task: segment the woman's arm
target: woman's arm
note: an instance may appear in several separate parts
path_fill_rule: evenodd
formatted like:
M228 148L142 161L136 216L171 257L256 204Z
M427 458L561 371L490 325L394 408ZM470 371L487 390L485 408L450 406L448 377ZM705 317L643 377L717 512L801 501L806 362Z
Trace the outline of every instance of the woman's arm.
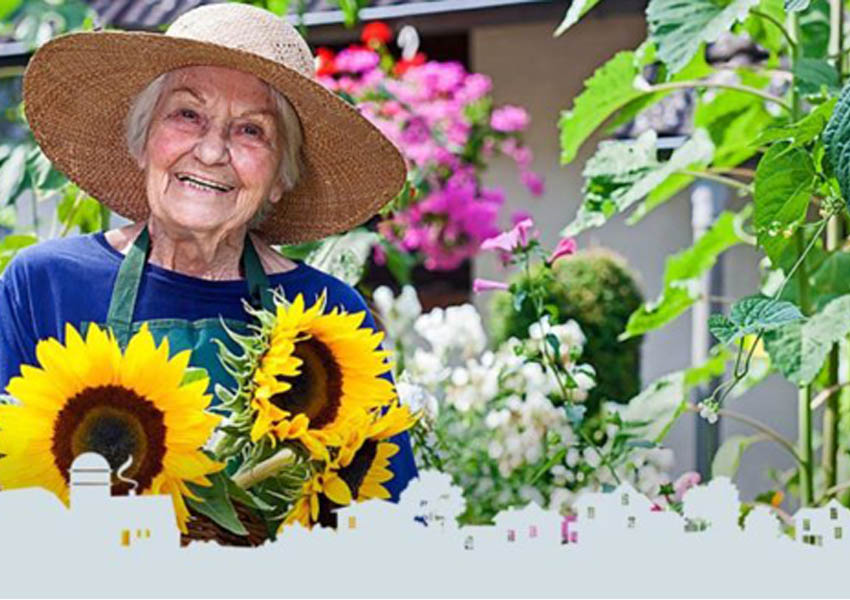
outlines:
M33 307L30 294L31 290L27 280L25 264L20 260L12 260L0 277L0 393L4 393L10 379L20 374L20 364L36 364L35 348L37 340L33 327Z

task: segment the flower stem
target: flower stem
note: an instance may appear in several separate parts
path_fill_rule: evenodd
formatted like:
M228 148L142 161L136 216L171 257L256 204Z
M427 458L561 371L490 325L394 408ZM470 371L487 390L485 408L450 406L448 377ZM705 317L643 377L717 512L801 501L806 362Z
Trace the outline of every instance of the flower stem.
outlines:
M232 479L240 487L244 489L248 489L254 485L276 474L285 467L290 465L294 462L296 457L294 452L288 448L283 448L274 455L267 459L250 468L235 474Z
M669 82L651 85L645 90L649 93L679 89L710 88L728 89L760 97L766 100L776 104L789 112L793 112L792 106L780 98L756 88L751 87L738 84L702 81L683 81L679 82Z
M783 35L788 43L792 51L797 47L797 44L782 22L777 19L772 15L757 9L751 9L750 13L763 19L769 22L777 27Z
M751 184L738 181L732 178L723 176L709 171L697 171L686 169L681 169L676 172L681 174L698 178L712 181L752 194L753 190Z

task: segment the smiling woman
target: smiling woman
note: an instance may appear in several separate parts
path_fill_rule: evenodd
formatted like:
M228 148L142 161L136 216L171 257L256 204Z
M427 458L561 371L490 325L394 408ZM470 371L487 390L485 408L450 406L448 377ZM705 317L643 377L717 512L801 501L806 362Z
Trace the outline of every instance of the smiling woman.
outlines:
M208 370L210 391L234 383L219 361L216 341L236 349L226 330L247 332L251 317L244 306L269 307L272 287L289 300L301 295L309 304L322 296L326 309L366 313L361 327L375 331L375 322L360 294L345 283L302 262L287 260L270 244L320 239L364 222L400 191L406 173L403 159L391 142L352 107L316 82L310 48L291 25L266 11L249 5L224 3L200 7L181 16L164 35L105 31L70 34L47 43L32 57L23 84L30 127L45 153L75 184L133 223L111 231L43 242L18 254L0 280L0 390L21 373L22 365L35 365L37 340L56 338L61 344L69 325L83 333L91 324L106 325L122 348L144 327L158 343L166 337L171 352L191 350L191 365ZM395 499L415 472L408 437L401 433L392 441L401 449L391 460L392 479L383 485ZM116 438L113 447L75 445L75 453L99 450L115 471L131 457L133 445ZM98 415L77 402L78 413L65 418L98 426ZM100 403L119 408L129 401L118 392ZM77 81L83 93L66 94L61 81ZM292 398L290 417L308 404ZM372 374L391 381L388 368ZM114 493L127 490L114 478Z

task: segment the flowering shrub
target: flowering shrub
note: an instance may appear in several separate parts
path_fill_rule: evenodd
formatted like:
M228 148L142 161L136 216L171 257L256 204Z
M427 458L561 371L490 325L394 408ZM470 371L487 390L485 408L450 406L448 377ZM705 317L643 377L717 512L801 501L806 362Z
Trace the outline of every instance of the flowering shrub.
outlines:
M533 196L541 196L544 190L543 179L531 170L532 151L522 143L521 135L531 120L523 107L510 105L494 108L491 96L492 80L484 74L470 73L458 62L428 61L422 53L396 60L386 47L392 34L385 24L374 22L363 28L362 45L352 45L335 54L327 48L319 48L317 76L319 81L348 100L398 146L409 164L408 186L378 226L388 243L376 250L376 261L384 261L386 250L417 253L429 270L451 270L478 252L482 241L498 232L497 220L504 198L503 190L482 186L479 175L494 154L500 153L513 159L519 169L521 180Z

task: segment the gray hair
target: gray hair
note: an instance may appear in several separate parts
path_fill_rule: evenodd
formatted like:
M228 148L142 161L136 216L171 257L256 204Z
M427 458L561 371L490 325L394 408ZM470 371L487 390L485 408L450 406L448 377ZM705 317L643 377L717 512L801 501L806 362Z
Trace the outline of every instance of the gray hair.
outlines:
M279 167L278 178L284 185L284 192L292 190L299 180L303 167L303 158L301 154L303 135L299 118L289 101L273 86L266 84L275 103L278 115L278 124L283 140L283 156ZM144 152L149 128L154 110L170 72L166 72L153 79L132 101L125 123L128 149L132 157L139 163ZM265 219L271 208L272 202L267 197L248 225L255 228Z

